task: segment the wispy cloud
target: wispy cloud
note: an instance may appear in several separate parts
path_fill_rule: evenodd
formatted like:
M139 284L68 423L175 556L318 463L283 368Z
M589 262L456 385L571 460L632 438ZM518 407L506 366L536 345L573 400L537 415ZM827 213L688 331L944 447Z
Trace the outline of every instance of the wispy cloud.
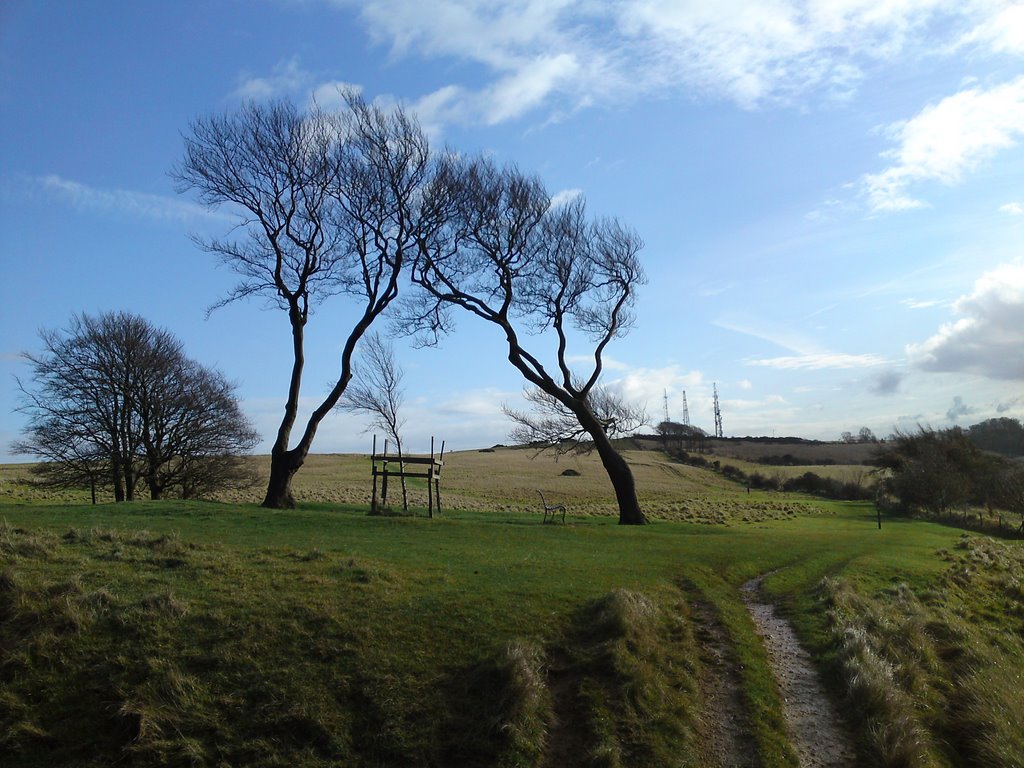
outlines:
M900 303L909 309L914 310L931 308L936 306L940 306L942 302L938 300L919 300L911 298L903 299Z
M784 327L780 327L760 319L730 317L713 320L713 324L718 327L765 341L781 348L801 354L814 354L822 351L820 347L806 336L803 332Z
M854 369L883 365L887 363L886 358L873 354L850 354L827 352L747 360L748 365L788 370Z
M1001 380L1024 381L1024 261L1004 265L984 274L976 281L973 292L958 299L952 307L960 319L944 324L932 337L921 343L907 346L907 355L923 370L939 372L966 372Z
M261 101L310 89L314 81L314 75L302 68L297 57L293 57L275 64L270 75L262 77L256 76L251 73L243 73L239 78L239 85L232 94L236 99Z
M893 163L880 173L865 175L860 182L872 211L902 211L927 206L926 202L910 195L909 187L924 182L935 181L948 185L958 184L964 176L1002 151L1015 145L1024 134L1024 75L1012 81L986 89L981 87L968 88L927 107L911 119L888 126L885 131L897 145L883 155Z
M632 2L594 3L576 0L362 0L330 0L336 5L357 10L373 39L399 57L451 58L478 64L491 80L473 89L452 82L435 93L448 116L490 124L515 119L540 108L564 112L592 104L627 101L639 95L672 91L731 101L747 109L771 102L791 102L812 91L842 100L857 90L868 65L908 55L939 55L963 49L1003 52L1019 51L1020 15L1011 2L928 0L893 0L883 3L852 0L825 3L785 0L770 3L702 2L695 0L636 0ZM264 92L301 73L285 67L270 78L249 78L244 85L249 91Z
M78 209L113 214L119 214L158 220L187 222L202 219L229 220L229 216L221 212L209 210L202 206L175 198L121 189L104 189L67 179L54 174L29 179L29 184L35 192L58 198Z
M999 212L1013 216L1019 216L1024 215L1024 205L1015 201L1000 206Z
M744 322L717 320L713 323L720 327L763 340L794 353L791 355L746 359L746 365L784 370L807 370L848 369L870 367L886 364L885 358L875 354L850 354L832 351L825 348L809 339L801 332L772 326L764 322Z

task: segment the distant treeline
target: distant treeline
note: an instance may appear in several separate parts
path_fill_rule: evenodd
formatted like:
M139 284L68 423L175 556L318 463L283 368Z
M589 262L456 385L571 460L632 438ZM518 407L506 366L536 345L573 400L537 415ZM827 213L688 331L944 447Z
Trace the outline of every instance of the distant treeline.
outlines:
M689 465L717 472L727 478L744 485L751 489L807 493L835 500L869 500L875 497L874 484L868 485L864 481L842 480L821 476L809 471L799 476L785 479L756 472L747 473L735 465L725 464L718 460L708 460L704 455L682 452L672 454L673 458Z

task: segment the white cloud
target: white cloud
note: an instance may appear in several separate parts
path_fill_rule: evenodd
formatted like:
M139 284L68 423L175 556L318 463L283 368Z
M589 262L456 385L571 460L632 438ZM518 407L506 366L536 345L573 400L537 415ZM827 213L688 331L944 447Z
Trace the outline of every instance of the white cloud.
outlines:
M77 209L124 214L145 218L169 221L193 221L198 218L229 219L225 213L209 210L197 204L175 198L127 190L98 188L64 178L55 174L30 179L31 186L45 194L55 196L67 202Z
M1024 54L1024 5L1017 3L1010 3L1004 8L978 25L961 40L961 44L971 45L977 44L999 53Z
M687 390L695 390L704 386L704 376L698 371L683 372L677 364L659 368L632 368L626 375L607 381L607 386L621 393L628 401L642 405L647 405L652 412L661 413L661 408L655 408L655 404L661 407L666 391L674 408L682 410L682 393Z
M486 106L485 119L488 124L496 124L518 117L538 106L555 90L578 75L580 68L575 56L565 53L551 56L540 56L533 60L522 64L513 72L490 87L485 96Z
M273 67L272 74L268 77L256 77L244 72L239 79L240 83L232 95L239 99L261 101L284 95L299 92L307 89L313 84L313 75L301 68L297 56L280 62Z
M552 208L556 208L572 202L583 195L583 191L577 187L560 191L551 196L550 204Z
M347 92L362 93L362 86L344 81L329 81L317 85L312 91L312 99L323 111L331 111L343 109L346 105L342 93Z
M1002 213L1013 216L1017 216L1024 215L1024 205L1018 202L1011 202L1001 206L998 210Z
M850 369L882 365L887 362L883 357L873 354L863 354L857 355L828 352L821 352L761 359L748 360L746 364L757 366L788 370Z
M457 86L449 85L436 90L419 99L411 105L411 111L416 114L425 131L432 137L438 137L442 132L444 125L453 122L464 122L467 118L467 109L470 100L466 90Z
M671 91L722 98L750 108L772 101L789 102L813 90L839 99L856 92L866 67L904 55L941 55L965 47L985 51L1017 51L1020 22L1015 3L1004 0L833 0L822 1L792 0L752 3L747 0L640 0L600 3L578 0L434 0L331 0L336 5L356 9L376 42L389 46L394 56L446 57L481 64L491 81L473 90L450 83L442 91L451 116L490 123L515 119L549 103L556 96L573 109L593 103L629 100L638 94ZM275 78L251 80L255 89L273 87Z
M927 371L972 373L996 379L1024 382L1024 267L1024 261L1004 265L984 274L976 281L973 292L958 299L953 306L960 319L944 324L933 336L922 343L907 346L907 354L916 365Z
M936 181L948 185L958 184L965 175L1004 150L1015 145L1024 132L1024 75L1011 81L988 89L979 87L969 88L927 107L910 120L891 125L885 130L898 146L883 154L893 163L880 173L864 175L862 183L870 208L875 211L899 211L922 207L927 203L908 195L908 187L921 182Z

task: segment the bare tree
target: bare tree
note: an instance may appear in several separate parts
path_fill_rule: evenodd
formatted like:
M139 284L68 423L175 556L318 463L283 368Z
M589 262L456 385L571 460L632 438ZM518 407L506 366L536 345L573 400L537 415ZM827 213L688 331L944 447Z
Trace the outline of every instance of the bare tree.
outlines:
M153 376L153 384L143 388L139 398L147 483L153 499L159 498L170 488L178 488L183 498L194 498L225 487L247 487L256 482L256 476L241 457L259 442L258 435L240 409L235 392L236 386L217 371L206 368L193 361L183 359L172 365L154 369L162 374Z
M233 386L220 373L188 360L175 336L138 316L126 313L107 313L99 316L77 315L65 331L42 331L44 353L24 355L32 365L32 379L19 383L22 394L21 411L30 418L22 439L13 446L17 452L34 455L44 460L37 470L45 483L63 487L90 486L95 500L97 487L112 487L116 501L133 500L140 479L146 479L152 499L160 498L169 487L211 489L237 480L237 473L227 471L240 465L239 454L249 450L259 438L239 409Z
M393 346L376 333L371 333L362 341L359 352L362 364L355 368L353 378L337 406L342 411L370 416L369 429L381 429L395 446L402 470L401 479L404 511L408 511L408 498L405 474L404 453L401 431L404 421L400 414L405 395L403 386L404 372L396 361Z
M610 342L630 328L636 289L645 279L636 254L643 245L636 234L612 219L589 221L581 198L555 208L540 181L511 168L499 169L487 159L448 160L443 183L433 190L442 197L436 206L447 211L445 225L433 238L421 240L412 278L421 291L406 307L405 330L419 332L421 343L433 343L451 328L451 309L460 309L497 326L504 336L508 360L531 384L573 414L594 445L609 476L617 498L620 524L641 524L647 522L637 500L634 479L627 463L613 446L607 432L608 424L593 408L592 395L601 375L603 353ZM545 334L552 341L553 369L549 369L535 352L527 348L524 336ZM581 376L570 367L570 344L583 341L589 345L589 370Z
M198 119L191 126L182 163L172 171L181 191L194 190L202 202L212 207L226 205L240 217L229 239L201 242L243 278L221 303L258 295L267 297L286 313L292 335L292 361L284 412L271 451L271 471L263 506L280 509L295 506L290 483L308 454L320 422L338 402L352 377L352 357L358 340L398 295L399 282L410 248L437 227L437 216L424 202L438 197L423 194L434 172L426 137L415 120L399 108L391 113L365 103L354 90L342 93L348 109L338 116L316 110L304 115L292 103L251 104L234 114ZM298 441L291 446L292 431L297 419L305 359L305 331L313 306L339 293L349 296L357 314L342 348L339 377L308 418Z
M579 452L592 450L594 446L589 434L582 426L578 418L555 397L535 387L524 390L524 398L532 405L529 411L520 411L504 406L503 412L515 425L510 433L511 440L522 445L531 445L543 450L552 450L559 454L575 451ZM626 401L620 393L598 384L587 394L587 403L609 437L613 438L634 432L647 421L644 409Z

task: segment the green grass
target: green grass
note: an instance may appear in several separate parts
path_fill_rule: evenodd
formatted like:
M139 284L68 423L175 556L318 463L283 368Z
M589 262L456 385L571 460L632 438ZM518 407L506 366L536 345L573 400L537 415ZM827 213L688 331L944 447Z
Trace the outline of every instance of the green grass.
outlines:
M511 502L501 512L453 508L437 519L367 517L364 505L304 504L292 512L273 512L247 504L165 502L98 506L21 503L0 506L0 752L15 756L12 765L192 765L539 766L559 738L572 747L577 765L697 765L700 668L686 599L699 592L715 606L735 644L762 764L795 765L782 722L779 694L736 588L755 575L777 570L764 584L831 675L839 700L856 689L844 675L844 633L901 584L919 596L948 589L952 558L968 557L957 532L931 523L889 522L878 532L870 505L814 501L814 513L746 524L700 525L663 519L643 528L618 527L608 515L571 515L567 525L546 525ZM1019 724L995 720L978 693L1023 658L1019 623L1001 633L999 626L1020 615L1020 589L1011 568L959 585L956 601L928 606L942 617L970 610L988 649L964 666L965 696L937 684L910 690L908 708L962 704L978 737L956 736L949 765L985 754L983 742L1021 736ZM947 720L922 720L923 731L946 743L954 726ZM1022 547L1007 543L991 563L1013 563ZM860 736L865 754L879 754L866 719ZM940 656L967 639L951 635ZM871 642L893 638L876 626ZM824 577L848 592L824 589ZM555 728L570 712L572 728ZM947 667L926 670L936 681Z

